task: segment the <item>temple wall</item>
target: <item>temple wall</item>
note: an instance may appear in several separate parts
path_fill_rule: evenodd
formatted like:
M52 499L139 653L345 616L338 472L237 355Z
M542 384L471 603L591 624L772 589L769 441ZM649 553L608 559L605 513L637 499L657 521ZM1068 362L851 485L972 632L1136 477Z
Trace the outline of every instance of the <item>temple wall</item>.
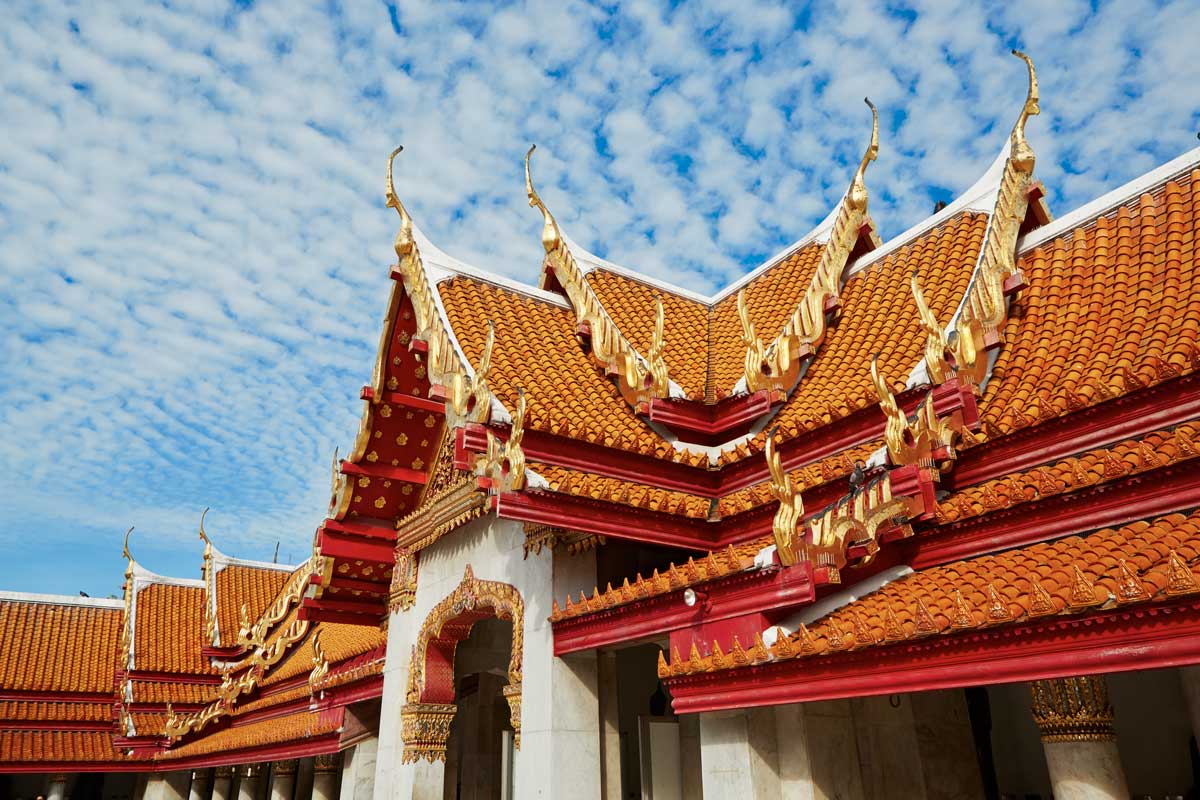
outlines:
M403 746L400 735L400 709L404 704L411 651L420 627L434 606L458 587L469 564L477 579L509 583L521 593L525 608L524 631L521 748L514 758L516 796L522 798L571 796L574 800L600 800L598 687L597 660L594 653L555 659L549 620L553 598L592 590L596 581L594 552L571 556L545 549L525 557L523 524L487 517L465 525L421 552L414 608L393 615L389 623L388 662L386 667L376 771L377 798L442 798L442 764L401 765Z

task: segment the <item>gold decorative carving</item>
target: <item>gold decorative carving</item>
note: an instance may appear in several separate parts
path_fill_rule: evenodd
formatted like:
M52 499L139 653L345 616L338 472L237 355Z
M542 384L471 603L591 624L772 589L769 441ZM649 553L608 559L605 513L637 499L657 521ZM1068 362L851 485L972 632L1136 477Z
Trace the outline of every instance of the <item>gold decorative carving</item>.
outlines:
M542 212L544 222L541 239L546 254L545 263L563 288L576 316L578 329L587 331L590 336L590 355L608 374L614 376L622 396L635 407L657 398L667 398L670 390L669 374L663 357L663 309L661 303L656 304L656 326L647 358L643 358L626 339L603 307L575 260L553 216L534 188L531 176L530 161L536 146L530 146L525 158L526 188L530 206Z
M885 440L891 463L897 466L931 463L931 444L927 433L910 424L906 416L898 404L890 386L880 374L878 364L879 353L875 353L871 362L871 376L879 401L880 407L885 417Z
M521 713L522 707L522 686L518 684L510 684L503 687L502 693L510 709L510 724L514 732L514 748L520 750Z
M297 760L293 759L290 760L276 761L272 763L271 772L273 776L281 776L286 777L295 776L297 769Z
M852 545L866 547L862 563L869 563L878 551L878 538L880 533L898 525L904 537L911 536L911 531L906 522L908 505L905 499L892 497L890 476L885 475L861 490L839 501L809 522L809 556L816 565L841 569L847 564L847 552Z
M1109 701L1105 679L1094 675L1035 681L1031 683L1032 712L1043 742L1114 741L1113 711Z
M431 763L446 761L446 748L451 726L456 712L456 705L450 704L410 703L401 707L401 731L404 744L402 758L402 764L415 763L423 759Z
M508 438L502 445L492 429L487 430L487 452L476 461L476 475L489 478L492 482L491 490L494 495L519 490L525 485L525 457L521 447L526 409L525 395L523 389L518 389L518 398Z
M415 602L418 572L417 554L407 547L397 546L395 552L395 562L389 594L389 611L393 613L410 609Z
M776 443L776 431L773 427L767 436L765 455L771 476L770 487L771 495L780 502L773 523L773 532L777 550L781 563L785 566L796 564L798 556L794 541L798 532L803 530L805 512L801 490L793 484L783 467Z
M495 342L495 330L492 321L488 320L485 344L473 376L468 378L464 371L455 371L451 376L447 406L447 427L456 427L466 423L486 419L491 396L486 381L490 368L492 354Z
M911 278L911 290L918 309L921 326L927 335L924 358L928 374L933 384L940 385L956 375L964 386L969 386L977 391L986 374L987 364L986 346L983 327L976 318L963 318L953 333L948 335L939 323L935 314L926 301L918 279L918 268L914 267Z
M738 310L746 352L743 377L749 392L765 390L788 392L798 379L804 359L820 347L827 333L827 310L839 298L842 274L867 219L868 193L864 182L867 165L876 159L878 152L878 115L875 105L865 98L872 114L872 129L870 142L844 198L819 264L804 295L779 333L770 345L764 345L751 323L744 289L738 295Z
M460 585L432 609L420 627L411 656L406 697L407 708L433 706L422 701L426 685L425 666L427 649L431 640L441 638L447 625L465 613L486 610L499 619L511 621L513 634L508 672L509 683L504 692L512 713L513 727L518 747L520 732L520 690L523 678L522 665L523 653L524 601L517 589L510 584L476 579L469 564ZM458 642L465 637L466 631L450 629L450 641ZM406 757L409 751L410 737L404 733ZM454 706L449 706L451 720Z
M313 667L310 673L308 681L310 690L310 696L316 696L322 687L322 683L329 672L330 666L326 652L320 642L320 629L312 636L312 661Z

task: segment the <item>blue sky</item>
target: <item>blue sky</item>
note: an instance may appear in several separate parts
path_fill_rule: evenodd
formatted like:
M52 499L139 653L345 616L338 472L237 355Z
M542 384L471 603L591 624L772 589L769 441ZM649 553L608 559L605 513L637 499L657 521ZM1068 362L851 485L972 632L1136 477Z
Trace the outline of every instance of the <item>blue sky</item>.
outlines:
M394 1L376 3L6 4L0 54L0 536L8 559L0 589L104 595L120 591L120 535L135 524L132 550L151 570L191 577L199 574L198 514L211 505L206 528L224 551L252 558L302 559L326 507L332 449L352 441L386 296L395 216L382 205L386 153L398 142L397 187L417 222L445 251L482 268L534 282L540 262L540 217L525 204L520 170L525 147L537 142L540 192L574 240L617 262L707 293L809 230L843 191L869 131L864 94L881 107L881 152L868 174L872 214L886 236L898 233L974 182L1002 145L1025 93L1024 67L1007 50L1021 45L1039 65L1043 114L1028 126L1054 211L1060 214L1191 148L1197 143L1200 9L1196 3L824 3L808 8L754 2L477 4Z

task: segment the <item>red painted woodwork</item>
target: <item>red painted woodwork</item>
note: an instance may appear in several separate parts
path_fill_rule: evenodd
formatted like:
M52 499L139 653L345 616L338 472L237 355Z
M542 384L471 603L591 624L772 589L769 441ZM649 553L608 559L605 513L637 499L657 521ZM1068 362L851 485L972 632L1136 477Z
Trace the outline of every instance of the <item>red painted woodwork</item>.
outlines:
M1200 602L1194 598L1170 603L1140 605L1074 617L1057 618L924 639L913 642L772 663L747 668L666 679L676 713L686 713L1035 680L1089 674L1165 668L1200 663Z
M765 389L754 393L732 396L714 404L710 404L678 398L650 400L647 417L650 421L667 427L683 441L708 446L717 446L748 433L755 422L772 408L770 393Z
M553 623L554 653L558 655L620 643L627 644L682 629L744 616L748 614L791 608L810 602L816 598L816 585L825 580L824 573L815 573L810 562L793 567L746 571L698 586L697 590L708 594L706 599L690 607L685 604L681 590L582 616Z
M393 561L393 543L385 540L369 540L356 536L351 536L337 532L328 523L333 521L328 521L318 532L318 547L321 555L336 558L367 561L390 565Z
M341 463L341 471L346 474L370 476L390 480L404 481L410 483L424 485L427 479L425 472L402 467L393 467L378 463L355 464L344 459Z
M405 407L438 414L444 414L445 408L444 402L425 398L420 396L391 391L383 391L381 395L381 402L393 405ZM363 385L360 395L362 400L372 400L375 394L372 386Z
M396 536L394 526L383 520L359 519L352 521L327 519L322 526L325 530L354 537L362 537L375 540L385 540L390 543L394 542Z
M1200 460L1194 459L1107 483L1015 506L940 527L908 540L915 549L910 562L915 570L1000 550L1013 548L1177 511L1200 506Z

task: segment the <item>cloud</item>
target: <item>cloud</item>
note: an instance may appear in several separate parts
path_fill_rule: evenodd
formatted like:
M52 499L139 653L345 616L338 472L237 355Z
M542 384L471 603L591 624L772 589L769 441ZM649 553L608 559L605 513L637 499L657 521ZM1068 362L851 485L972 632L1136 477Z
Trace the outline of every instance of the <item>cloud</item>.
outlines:
M395 218L382 204L383 159L397 141L407 146L396 167L399 190L422 229L449 252L488 270L534 282L540 265L539 219L524 202L520 158L529 141L540 144L536 178L571 237L603 256L700 291L713 291L807 231L842 193L864 147L869 124L863 94L879 103L883 122L881 157L868 174L873 216L887 235L924 218L935 202L971 185L1002 145L1024 94L1024 73L1007 48L1023 45L1039 63L1044 113L1029 128L1052 205L1060 213L1190 148L1200 119L1190 91L1200 80L1190 38L1200 26L1196 5L1131 2L1091 5L845 2L802 9L750 2L630 3L616 7L567 2L489 4L406 1L330 8L323 4L26 4L8 9L0 38L0 307L5 345L0 360L0 455L4 468L0 539L11 546L41 532L88 549L116 548L123 527L136 522L153 569L194 574L198 558L193 538L199 509L213 505L209 528L225 550L268 558L276 541L300 557L325 509L331 451L357 429L357 389L369 374L387 287ZM96 559L96 584L111 582L111 564ZM28 556L34 567L47 558L42 547Z

